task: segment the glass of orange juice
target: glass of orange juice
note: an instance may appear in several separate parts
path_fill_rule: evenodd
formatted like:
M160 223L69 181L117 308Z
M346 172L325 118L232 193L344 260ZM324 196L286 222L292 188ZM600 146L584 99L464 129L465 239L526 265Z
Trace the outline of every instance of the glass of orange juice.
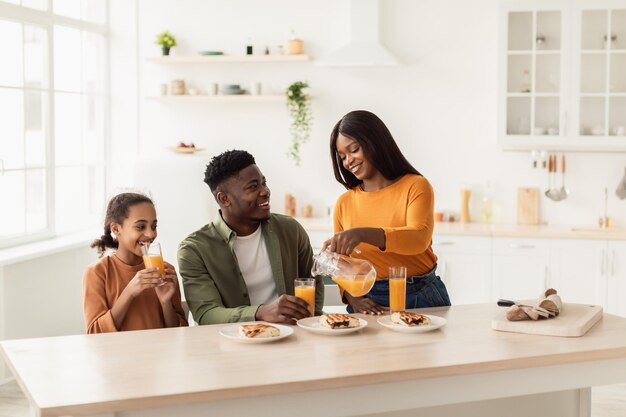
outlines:
M161 274L161 275L165 276L165 270L160 243L150 243L142 246L143 259L144 265L147 268L156 267Z
M392 313L406 310L406 267L402 266L391 266L389 269L389 292L390 302L389 306Z
M312 317L315 313L315 279L311 278L297 278L294 282L295 296L303 300L308 303L309 312Z

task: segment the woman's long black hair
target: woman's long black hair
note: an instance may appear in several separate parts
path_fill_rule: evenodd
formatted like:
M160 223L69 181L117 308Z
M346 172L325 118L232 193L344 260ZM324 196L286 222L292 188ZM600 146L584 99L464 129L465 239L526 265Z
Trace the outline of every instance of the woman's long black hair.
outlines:
M362 149L365 157L384 177L390 180L394 180L406 174L412 174L421 175L408 161L399 149L389 130L380 118L370 112L362 110L357 110L349 113L342 117L333 128L330 137L330 149L331 159L336 180L346 188L350 190L363 182L358 179L349 171L345 169L337 151L336 142L339 134L350 137L358 142Z

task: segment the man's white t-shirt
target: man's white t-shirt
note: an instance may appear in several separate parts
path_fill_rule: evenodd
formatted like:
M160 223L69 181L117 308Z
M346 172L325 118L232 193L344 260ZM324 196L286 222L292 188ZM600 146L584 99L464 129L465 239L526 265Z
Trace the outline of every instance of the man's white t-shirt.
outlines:
M262 235L262 228L260 224L256 231L250 235L241 237L237 235L233 247L243 277L248 289L251 305L267 304L278 298L276 287L272 272L269 256L265 242Z

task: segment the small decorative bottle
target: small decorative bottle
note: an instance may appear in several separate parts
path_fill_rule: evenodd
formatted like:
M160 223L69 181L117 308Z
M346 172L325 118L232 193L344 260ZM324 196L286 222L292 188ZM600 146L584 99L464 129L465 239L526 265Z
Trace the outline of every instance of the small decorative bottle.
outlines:
M253 55L253 47L251 38L248 38L248 41L246 47L246 55Z
M289 193L285 193L285 210L284 214L288 216L295 217L296 213L296 201L295 196Z
M493 202L491 182L488 182L482 198L481 207L481 216L483 223L491 223L493 216Z

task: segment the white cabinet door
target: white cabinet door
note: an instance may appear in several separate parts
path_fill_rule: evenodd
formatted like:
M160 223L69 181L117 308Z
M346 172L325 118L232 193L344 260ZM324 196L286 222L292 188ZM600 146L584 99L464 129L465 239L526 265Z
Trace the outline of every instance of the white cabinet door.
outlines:
M626 317L626 242L622 241L609 241L607 245L607 258L606 272L608 276L608 305L607 312Z
M551 284L558 292L564 302L591 304L600 305L606 310L606 241L600 240L560 240L556 239L551 242L551 270L553 274Z
M503 147L511 149L531 149L544 148L554 142L562 142L562 138L567 134L567 95L569 68L569 1L529 1L520 1L503 3L501 13L499 80L499 141Z
M498 134L500 146L509 149L531 150L536 149L559 150L626 150L626 45L622 30L626 22L626 5L623 0L533 1L532 0L503 2L501 9L499 60L499 97Z
M438 274L446 285L452 305L490 302L492 300L491 293L491 238L485 237L438 236L433 239L433 249L438 257Z
M492 277L494 298L518 299L537 299L550 284L548 277L549 272L550 246L549 240L543 239L509 238L493 238Z
M626 2L617 0L581 0L574 3L572 17L573 21L572 66L573 71L572 106L574 119L577 123L574 127L574 133L578 135L581 142L594 143L596 147L623 149L626 143L626 95L626 45L623 34L626 23Z

